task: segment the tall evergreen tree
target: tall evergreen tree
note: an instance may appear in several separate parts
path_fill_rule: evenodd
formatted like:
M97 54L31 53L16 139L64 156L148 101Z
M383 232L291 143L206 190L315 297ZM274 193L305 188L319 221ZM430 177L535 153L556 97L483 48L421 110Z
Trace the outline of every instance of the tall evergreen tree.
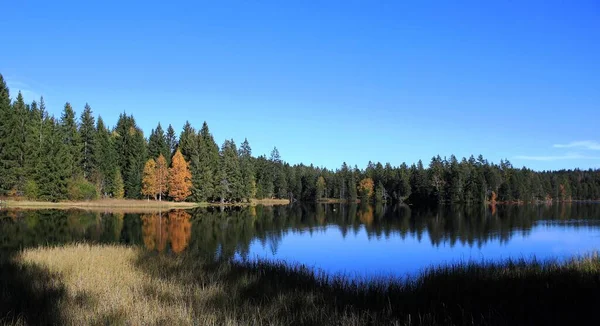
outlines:
M11 188L13 181L12 171L13 163L9 149L9 142L11 142L10 135L12 128L13 113L11 109L11 103L9 90L3 77L0 73L0 195L6 194Z
M115 147L117 154L117 162L123 178L125 193L125 197L130 198L140 198L143 169L147 155L147 145L142 131L137 126L133 117L121 113L115 129Z
M40 169L38 177L39 198L43 200L55 201L67 199L68 183L72 177L71 172L71 155L69 146L64 141L62 126L58 124L52 118L48 120L47 127L49 131L47 141L43 141L43 153L45 153Z
M230 199L233 201L240 201L243 197L242 176L238 154L238 153L234 140L226 140L222 146L221 151L221 159L220 170L218 174L221 179L219 182L219 187L216 189L222 203Z
M198 136L199 152L200 150L199 160L198 164L199 168L197 171L200 179L198 181L202 188L202 196L206 196L210 200L217 200L221 196L217 193L217 189L221 186L222 176L219 176L219 167L220 161L219 148L209 130L208 124L204 122L202 127Z
M83 172L83 177L89 181L97 179L96 170L96 157L95 152L96 148L95 144L97 136L96 135L96 131L95 120L93 116L91 108L87 102L80 118L81 122L79 129L81 143L80 147L81 151L80 158L81 156L81 168Z
M12 189L18 195L22 195L25 184L26 174L26 165L28 141L28 137L29 109L25 103L21 93L19 92L16 100L13 104L13 123L10 137L12 146L9 146L8 150L13 152L14 166L14 183Z
M175 132L175 131L170 123L169 125L165 136L166 140L167 147L169 150L169 157L172 157L176 150L178 146L178 143Z
M148 154L151 158L155 159L162 154L165 158L168 165L170 165L171 159L171 151L165 135L160 123L158 123L157 128L152 131L149 138L148 147Z
M64 107L60 122L62 138L65 145L67 146L69 154L65 158L67 161L67 168L71 176L75 177L82 172L80 168L81 156L81 148L80 150L81 141L76 120L75 119L75 113L69 102L67 102Z
M117 155L114 142L109 130L105 126L102 118L98 117L96 128L96 133L95 148L94 152L95 158L94 160L97 165L98 174L97 181L101 192L103 196L108 197L112 194L114 196L113 182L115 179L115 172L118 166L117 161Z
M239 151L240 166L242 179L242 191L241 195L242 199L250 199L256 196L256 184L255 177L254 168L252 160L252 151L249 143L246 138L241 145Z

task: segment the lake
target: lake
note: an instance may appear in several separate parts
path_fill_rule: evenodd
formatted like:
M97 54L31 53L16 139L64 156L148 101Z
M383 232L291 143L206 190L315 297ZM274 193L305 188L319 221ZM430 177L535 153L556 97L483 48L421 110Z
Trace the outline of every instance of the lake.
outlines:
M119 243L143 247L164 255L190 254L215 259L255 259L260 258L305 264L331 273L342 273L351 277L395 276L414 275L424 268L434 265L472 260L477 261L510 258L564 258L597 250L600 245L600 203L574 203L568 204L480 207L442 207L435 209L418 209L399 205L389 206L372 206L329 204L298 205L273 207L215 208L136 214L131 213L91 212L75 210L0 210L0 249L2 253L13 252L21 248L43 245L57 245L76 242L107 243Z

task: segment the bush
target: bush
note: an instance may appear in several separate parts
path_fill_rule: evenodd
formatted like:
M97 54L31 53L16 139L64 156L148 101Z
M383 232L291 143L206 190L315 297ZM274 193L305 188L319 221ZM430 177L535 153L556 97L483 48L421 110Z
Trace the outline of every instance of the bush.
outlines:
M32 180L28 180L25 184L24 194L27 199L32 200L37 199L39 195L39 188L36 182Z
M88 181L82 178L78 178L70 181L68 187L68 196L70 200L89 200L98 199L98 193L95 185Z

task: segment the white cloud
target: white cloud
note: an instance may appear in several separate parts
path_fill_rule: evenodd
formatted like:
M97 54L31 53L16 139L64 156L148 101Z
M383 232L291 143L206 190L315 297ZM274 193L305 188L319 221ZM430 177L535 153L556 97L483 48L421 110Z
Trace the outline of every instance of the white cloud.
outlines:
M19 92L20 91L26 103L34 101L39 101L41 95L30 87L27 83L9 79L7 79L7 85L10 91L10 95L13 100L16 99Z
M600 143L595 141L585 140L587 141L577 141L571 142L567 144L556 144L552 146L555 148L579 148L585 150L600 150Z
M564 155L548 156L534 156L522 155L513 157L516 159L524 160L541 161L551 161L566 160L585 159L592 160L596 160L600 159L600 157L582 155L577 153L568 153Z

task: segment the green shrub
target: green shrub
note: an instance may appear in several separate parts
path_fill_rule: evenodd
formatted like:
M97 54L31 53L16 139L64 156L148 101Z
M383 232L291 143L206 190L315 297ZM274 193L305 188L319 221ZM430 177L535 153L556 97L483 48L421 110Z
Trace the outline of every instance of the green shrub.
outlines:
M70 200L92 200L98 198L98 193L95 185L88 181L82 178L77 178L69 182L68 189L68 196Z
M24 194L27 199L32 200L37 199L39 195L39 188L36 182L32 180L28 180L25 184Z

